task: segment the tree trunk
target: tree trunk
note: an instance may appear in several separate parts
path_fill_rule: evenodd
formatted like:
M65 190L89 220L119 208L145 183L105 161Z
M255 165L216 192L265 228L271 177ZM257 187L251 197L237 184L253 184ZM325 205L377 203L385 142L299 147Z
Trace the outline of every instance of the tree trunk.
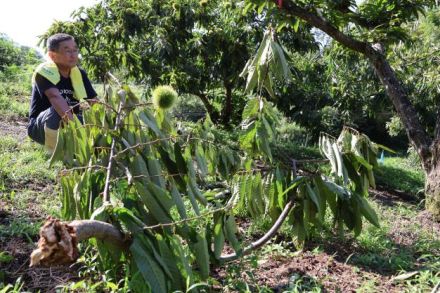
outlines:
M423 167L426 172L431 169L432 159L430 150L431 140L421 124L415 109L408 98L405 90L396 76L394 71L389 64L382 53L378 52L372 47L369 47L364 54L370 61L375 71L385 88L387 93L404 126L408 137L413 145L415 146L422 163Z
M220 116L219 118L219 114L212 105L209 101L207 96L203 93L194 94L199 97L204 105L211 119L211 121L215 123L215 124L218 123Z
M426 201L425 205L427 210L431 212L437 221L440 221L440 141L436 140L433 144L432 149L432 163L431 168L426 174L426 180L425 189Z
M232 106L232 88L230 84L226 82L225 83L225 90L226 88L225 97L225 103L224 107L222 111L222 124L226 127L228 127L230 123L232 114L233 107Z

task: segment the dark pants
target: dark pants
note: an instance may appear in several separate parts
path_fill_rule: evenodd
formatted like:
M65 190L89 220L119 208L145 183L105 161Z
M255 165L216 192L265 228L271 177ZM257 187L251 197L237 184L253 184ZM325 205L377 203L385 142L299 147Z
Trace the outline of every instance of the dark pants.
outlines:
M45 134L44 130L45 124L49 128L54 130L58 130L61 120L62 120L60 116L53 107L51 107L43 111L35 118L31 118L28 125L28 136L33 140L43 145L45 144ZM78 119L82 122L82 114L77 114Z

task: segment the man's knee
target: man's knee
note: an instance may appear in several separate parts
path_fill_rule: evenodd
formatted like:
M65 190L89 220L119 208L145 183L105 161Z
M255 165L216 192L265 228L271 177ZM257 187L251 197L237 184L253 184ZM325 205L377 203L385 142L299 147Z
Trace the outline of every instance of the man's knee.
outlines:
M46 127L53 130L58 130L58 129L60 126L61 120L62 120L60 116L55 110L53 107L50 107L50 108L46 110L43 116L43 120L45 127L46 129Z
M27 129L28 135L31 139L40 144L43 144L44 146L45 141L44 126L43 124L39 124L37 120L33 118L31 118L28 125Z

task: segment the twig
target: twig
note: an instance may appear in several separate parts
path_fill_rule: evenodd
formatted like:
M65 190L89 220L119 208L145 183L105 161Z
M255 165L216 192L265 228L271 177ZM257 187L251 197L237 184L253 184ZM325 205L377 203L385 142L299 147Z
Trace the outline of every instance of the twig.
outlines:
M436 286L432 289L431 293L439 293L440 291L440 282L438 282Z
M110 151L108 167L107 168L106 182L105 183L103 195L103 199L104 203L109 202L110 202L109 187L110 183L111 171L112 166L115 155L116 139L113 137ZM114 128L115 131L119 129L121 122L121 115L125 100L125 92L121 92L120 97L120 101L118 109L117 114L116 120Z
M142 229L145 230L151 230L159 228L176 226L176 225L200 219L220 211L225 211L233 208L235 198L234 196L229 199L229 200L226 205L220 208L214 209L200 215L188 218L173 222L167 223L160 223L155 225L147 226L143 226Z

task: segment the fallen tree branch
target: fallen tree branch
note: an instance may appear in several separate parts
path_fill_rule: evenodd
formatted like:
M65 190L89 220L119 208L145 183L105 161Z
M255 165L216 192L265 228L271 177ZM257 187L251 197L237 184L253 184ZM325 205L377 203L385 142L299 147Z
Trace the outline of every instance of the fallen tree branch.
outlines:
M127 250L129 246L129 241L127 237L111 224L105 222L93 220L77 220L69 223L60 221L50 216L40 230L40 238L38 242L38 248L31 253L30 259L30 267L40 265L46 266L73 263L79 256L77 243L91 238L95 238L117 247L123 250Z
M76 220L69 223L60 221L51 217L50 216L46 222L40 230L40 238L38 242L38 248L31 253L30 267L39 265L48 266L73 263L79 256L77 243L91 238L95 238L104 242L112 245L124 251L128 250L131 240L116 227L106 222L94 220ZM219 261L223 263L229 262L237 259L259 248L268 242L275 234L279 229L294 206L293 198L286 205L278 218L269 231L259 239L248 246L240 253L234 253L220 256ZM162 224L156 225L159 227L171 225L171 224ZM147 228L156 228L156 226L152 226Z

